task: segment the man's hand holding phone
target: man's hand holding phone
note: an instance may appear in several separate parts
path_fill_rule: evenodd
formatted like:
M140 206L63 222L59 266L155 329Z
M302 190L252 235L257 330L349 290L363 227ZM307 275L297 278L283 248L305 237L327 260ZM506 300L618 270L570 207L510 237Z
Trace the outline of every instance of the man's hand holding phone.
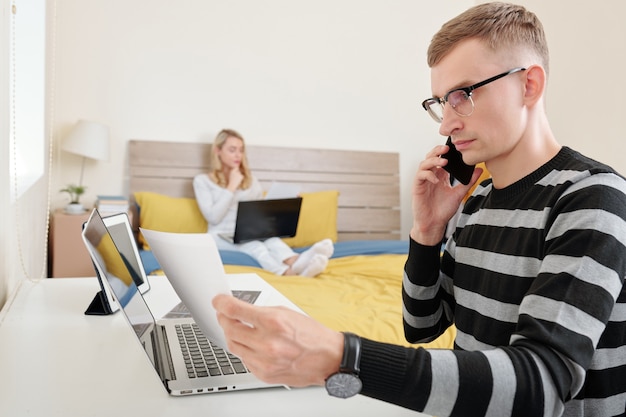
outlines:
M449 148L446 154L441 154L443 146L437 146L430 151L422 162L416 174L413 191L413 200L412 204L414 221L410 236L417 242L424 245L434 245L439 243L443 238L448 222L457 211L459 206L471 183L476 180L483 173L481 168L476 169L472 166L465 164L462 160L461 155L449 138L446 144ZM464 185L453 186L447 175L440 169L442 168ZM442 158L449 160L443 167L441 163Z
M474 171L475 165L468 165L463 162L461 153L456 148L452 142L451 137L448 137L446 144L449 148L449 151L445 154L441 155L441 157L448 160L448 162L443 168L451 174L455 178L463 184L466 185L470 182Z

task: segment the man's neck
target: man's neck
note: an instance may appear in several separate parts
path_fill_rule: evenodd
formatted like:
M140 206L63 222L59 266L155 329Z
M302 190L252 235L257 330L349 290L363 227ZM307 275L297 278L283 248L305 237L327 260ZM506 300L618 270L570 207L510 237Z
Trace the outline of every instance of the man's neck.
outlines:
M536 170L556 156L562 147L555 139L550 129L545 127L539 132L532 132L524 137L511 152L489 161L486 161L486 166L492 176L493 186L497 189L502 189L518 181Z

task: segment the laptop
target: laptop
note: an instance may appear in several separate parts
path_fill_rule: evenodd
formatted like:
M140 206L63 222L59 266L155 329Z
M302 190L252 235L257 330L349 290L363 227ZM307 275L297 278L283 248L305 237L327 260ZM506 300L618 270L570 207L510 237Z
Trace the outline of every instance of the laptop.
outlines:
M127 256L119 250L108 228L96 209L94 208L83 230L83 236L86 246L103 277L103 282L113 294L116 301L133 330L150 361L168 393L177 396L277 386L264 383L251 374L239 358L225 351L212 340L207 339L193 318L188 314L178 315L174 318L162 318L157 321L148 304L136 285L137 274ZM224 274L221 262L217 262L213 267L214 271L205 271L204 279L208 281L211 273ZM220 257L215 246L215 253L208 254L212 259ZM273 287L258 279L267 285L261 292ZM192 313L199 309L189 308ZM212 304L204 299L206 305Z
M257 240L264 240L273 237L292 237L296 234L302 201L302 197L293 197L295 198L272 199L245 201L238 202L238 209L234 234L219 234L220 237L228 242L237 244Z

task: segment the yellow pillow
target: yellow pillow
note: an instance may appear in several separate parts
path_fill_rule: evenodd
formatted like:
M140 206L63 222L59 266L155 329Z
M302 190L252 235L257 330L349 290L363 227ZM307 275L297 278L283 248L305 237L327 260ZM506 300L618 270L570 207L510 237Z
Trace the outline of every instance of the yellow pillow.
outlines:
M465 196L463 200L465 202L471 195L477 186L483 181L491 176L489 172L486 167L485 163L483 162L482 162L476 165L479 167L483 168L483 172L479 178L476 182L468 191Z
M103 266L107 271L121 280L128 286L132 283L132 278L122 259L119 255L111 236L106 233L97 246L97 249L101 256L104 262Z
M136 192L134 195L139 208L139 221L140 227L153 230L178 233L201 233L206 232L208 228L208 224L201 212L194 198L176 198L152 192ZM149 246L143 237L140 232L139 241L144 249L148 250Z
M296 234L293 238L284 238L285 243L292 247L299 247L308 246L326 238L330 238L333 242L337 242L337 221L338 199L339 192L335 190L306 193L301 194L303 199Z

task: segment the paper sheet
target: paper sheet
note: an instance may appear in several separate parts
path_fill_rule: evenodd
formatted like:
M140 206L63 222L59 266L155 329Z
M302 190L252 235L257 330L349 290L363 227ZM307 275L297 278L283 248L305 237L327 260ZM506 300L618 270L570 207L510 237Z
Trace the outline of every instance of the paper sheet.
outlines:
M300 185L290 183L272 182L271 186L265 196L266 200L276 199L280 199L293 198L298 197L300 190Z
M149 230L141 228L141 232L147 241L164 273L182 302L186 305L194 319L206 336L221 347L226 348L226 339L222 329L217 320L216 310L212 307L212 299L219 294L232 294L228 283L215 241L209 234L172 233Z

